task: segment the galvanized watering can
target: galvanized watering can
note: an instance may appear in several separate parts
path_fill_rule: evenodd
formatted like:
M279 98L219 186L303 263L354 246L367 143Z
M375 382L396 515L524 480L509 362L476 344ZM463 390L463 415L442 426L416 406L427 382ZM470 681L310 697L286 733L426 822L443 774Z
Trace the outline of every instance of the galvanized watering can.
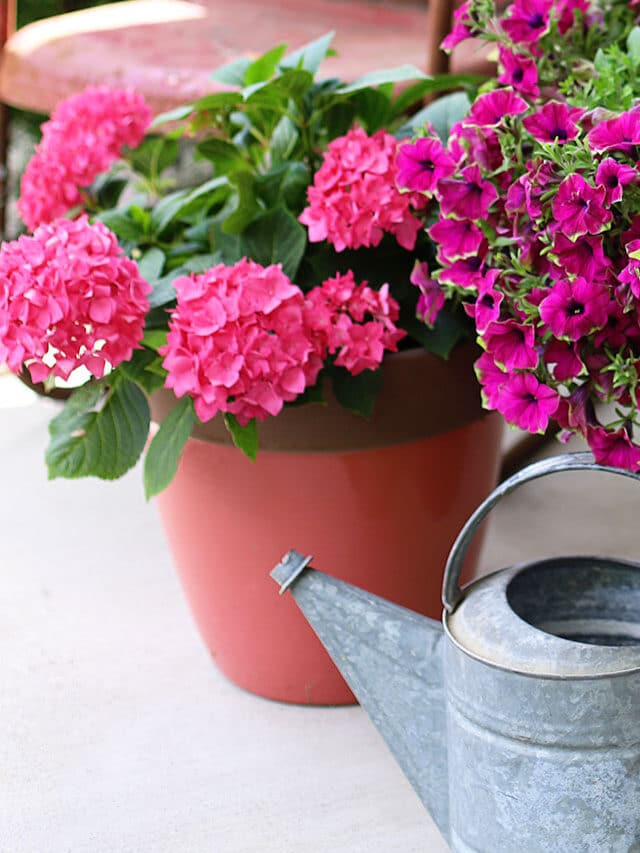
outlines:
M473 514L456 540L445 568L443 625L306 567L310 560L292 550L271 573L283 592L288 587L359 700L377 726L453 851L492 853L628 853L640 851L640 564L600 557L552 558L503 569L460 590L458 581L464 557L480 523L500 499L528 481L557 472L581 469L608 471L640 479L639 475L595 464L589 453L559 456L533 464L501 484Z

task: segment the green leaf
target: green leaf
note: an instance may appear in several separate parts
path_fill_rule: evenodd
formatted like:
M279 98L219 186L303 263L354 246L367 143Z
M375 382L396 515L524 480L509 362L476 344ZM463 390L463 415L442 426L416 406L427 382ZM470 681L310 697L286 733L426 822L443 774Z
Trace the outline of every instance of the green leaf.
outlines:
M210 79L223 84L240 87L244 85L246 72L252 63L251 59L246 57L242 57L217 69L210 75Z
M237 447L248 457L254 462L256 458L258 449L258 436L257 423L255 419L250 420L246 426L241 426L233 414L226 413L224 416L225 425L230 434L234 444Z
M271 137L271 154L273 162L277 163L288 160L295 148L299 138L299 132L293 121L287 116L283 116L276 125Z
M345 368L335 368L332 377L333 391L338 402L343 406L354 413L368 418L372 416L377 398L382 386L382 370L365 370L355 376L351 375Z
M295 277L306 247L306 231L290 212L282 207L268 212L255 219L241 236L241 244L247 256L264 266L281 262L283 271L292 281Z
M627 38L627 52L634 65L640 64L640 27L636 26L631 29L631 30Z
M185 444L191 434L193 426L197 420L192 399L187 396L181 399L165 418L149 446L144 463L144 474L145 494L148 499L165 489L176 474L179 459Z
M244 78L244 85L247 86L252 84L270 79L276 71L279 63L286 51L286 44L280 44L267 52L251 63L246 70Z
M256 198L254 186L255 176L251 171L243 169L229 175L229 180L235 187L237 191L237 198L235 210L226 217L222 225L223 232L233 234L240 234L254 218L259 209Z
M166 123L183 120L193 112L194 108L194 104L187 104L162 113L156 116L151 123L150 129L154 129Z
M199 143L196 148L199 155L212 162L217 176L227 172L232 169L246 166L246 157L237 146L218 138L212 137Z
M469 97L463 92L456 92L438 99L417 113L396 132L396 136L401 137L412 135L422 130L427 124L431 124L442 141L446 143L452 126L466 116L470 107Z
M139 146L128 153L127 159L136 172L148 178L156 179L166 168L175 164L178 153L178 141L162 136L152 136L145 139Z
M232 109L238 105L242 100L240 92L218 92L204 96L196 101L193 105L194 112L217 112Z
M164 329L147 329L144 334L142 342L144 346L156 351L167 343L167 331Z
M321 63L329 53L330 46L336 31L332 31L305 45L286 56L284 60L280 63L280 67L284 69L294 69L301 68L310 72L315 75Z
M256 182L257 193L267 209L277 207L282 204L296 213L302 210L305 205L307 189L310 182L309 170L305 164L299 161L290 161L278 164L271 170L258 176Z
M166 372L161 366L162 359L151 349L144 348L135 351L128 362L123 362L119 367L119 373L142 388L148 395L165 384Z
M50 480L57 477L76 478L87 476L96 476L106 480L120 477L136 463L141 454L147 439L150 419L149 408L145 395L135 383L121 379L110 386L102 383L81 388L70 397L61 413L50 422L49 430L51 439L46 455Z
M386 127L388 121L390 100L388 96L378 89L365 89L354 94L353 101L357 115L361 120L369 134L374 133L382 128Z
M311 73L302 69L284 71L281 75L269 81L255 84L243 89L243 97L248 106L280 111L286 110L288 99L300 100L313 85L313 77Z
M339 87L337 91L342 94L354 92L371 87L382 85L388 83L395 83L413 80L421 80L426 79L426 74L413 65L404 65L391 69L374 71L363 75L350 83L345 84Z
M434 327L430 328L416 317L401 320L401 324L412 338L420 343L430 352L444 359L448 359L457 344L470 338L471 335L467 318L460 313L452 311L445 305L444 309L440 311Z
M144 228L139 224L135 223L125 211L121 210L107 210L97 215L95 219L99 220L122 240L138 242L144 235Z
M151 283L160 277L165 261L165 256L162 250L156 247L152 247L146 251L137 263L141 276L147 281Z
M402 115L415 104L422 100L425 95L440 91L448 91L464 87L477 86L486 81L485 77L473 75L455 75L443 74L422 80L411 86L404 89L392 103L391 112L391 117L395 118Z
M128 182L126 178L120 177L116 174L108 173L98 177L92 186L92 191L97 200L97 204L100 209L112 209L117 205L121 195Z

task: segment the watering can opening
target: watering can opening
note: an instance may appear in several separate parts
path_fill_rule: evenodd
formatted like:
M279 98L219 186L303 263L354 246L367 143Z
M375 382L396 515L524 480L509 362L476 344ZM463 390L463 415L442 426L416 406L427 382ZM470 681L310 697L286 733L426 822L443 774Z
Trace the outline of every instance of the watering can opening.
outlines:
M525 567L511 579L506 589L507 601L515 613L524 621L543 632L574 642L598 646L640 646L640 568L636 564L604 558L586 557L573 557L568 560L561 558L555 558Z

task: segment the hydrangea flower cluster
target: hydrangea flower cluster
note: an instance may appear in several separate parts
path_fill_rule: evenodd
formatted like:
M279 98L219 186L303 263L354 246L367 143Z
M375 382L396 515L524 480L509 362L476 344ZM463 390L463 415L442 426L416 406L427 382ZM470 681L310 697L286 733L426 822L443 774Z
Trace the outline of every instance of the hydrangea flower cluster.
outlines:
M395 350L397 342L405 333L393 326L399 312L397 304L383 287L379 293L362 284L356 285L352 272L328 280L305 295L282 271L280 265L263 266L245 258L231 266L220 264L205 272L176 279L177 307L172 310L166 346L160 349L168 376L166 383L178 397L188 394L193 397L196 412L201 421L207 421L220 412L231 413L243 427L254 418L261 421L280 412L285 402L291 402L308 387L314 385L327 356L339 350L335 364L346 367L354 376L363 370L379 368L385 350Z
M406 336L406 332L395 325L399 317L399 304L390 296L388 283L384 285L377 291L367 286L366 282L356 284L352 270L328 279L321 286L314 288L307 294L305 302L305 315L310 327L314 330L321 352L336 355L335 364L344 367L354 376L367 369L375 370L381 365L385 351L397 352L397 343Z
M148 294L151 288L141 277L136 263L123 255L114 235L101 223L91 224L84 215L75 221L61 220L38 228L33 236L24 236L0 247L0 363L6 361L11 370L18 371L25 362L35 383L53 376L67 379L75 367L84 366L94 377L101 377L107 369L130 359L143 336L144 320L149 308Z
M54 112L50 120L42 124L42 138L22 177L18 210L29 231L34 231L40 224L50 222L65 215L74 208L83 208L85 201L83 190L91 185L98 175L108 170L120 156L124 147L135 147L141 142L151 120L151 111L140 94L128 89L115 89L104 86L90 86L82 92L63 101Z
M378 246L385 233L393 234L401 247L413 250L422 221L414 215L414 203L420 208L424 206L424 198L400 193L397 188L395 159L398 143L392 135L381 130L370 137L362 128L356 127L329 143L323 161L307 191L308 205L298 219L308 227L309 240L313 242L328 241L339 251Z
M640 422L637 399L640 365L640 179L635 146L640 143L640 110L627 111L595 124L591 113L555 100L531 107L510 86L485 93L476 100L467 118L454 127L446 147L429 134L429 144L437 150L438 180L429 192L439 203L439 220L428 230L437 245L438 271L419 270L414 281L421 287L425 320L433 321L446 295L461 297L473 320L484 352L476 364L486 407L500 411L509 423L532 432L544 431L552 418L566 431L583 434L598 461L637 470L640 465ZM402 175L411 190L421 178L409 168ZM408 161L425 141L405 145L404 155ZM601 415L602 404L613 405L614 415Z

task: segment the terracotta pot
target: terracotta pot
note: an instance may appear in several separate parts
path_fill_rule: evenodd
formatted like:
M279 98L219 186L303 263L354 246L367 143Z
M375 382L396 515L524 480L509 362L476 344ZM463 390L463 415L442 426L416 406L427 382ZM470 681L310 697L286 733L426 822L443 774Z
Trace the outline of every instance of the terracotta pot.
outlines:
M327 572L418 611L439 619L442 576L446 555L463 522L492 488L498 472L501 420L482 412L471 364L478 352L471 347L459 349L448 363L419 350L402 352L385 361L383 388L371 421L348 413L335 403L293 407L260 427L260 451L254 464L233 447L219 419L199 428L187 444L174 482L157 500L182 584L205 642L222 671L239 686L267 698L307 704L348 704L356 701L289 595L281 597L267 572L293 547L314 557L314 563ZM176 400L165 390L151 400L154 419L161 420Z

